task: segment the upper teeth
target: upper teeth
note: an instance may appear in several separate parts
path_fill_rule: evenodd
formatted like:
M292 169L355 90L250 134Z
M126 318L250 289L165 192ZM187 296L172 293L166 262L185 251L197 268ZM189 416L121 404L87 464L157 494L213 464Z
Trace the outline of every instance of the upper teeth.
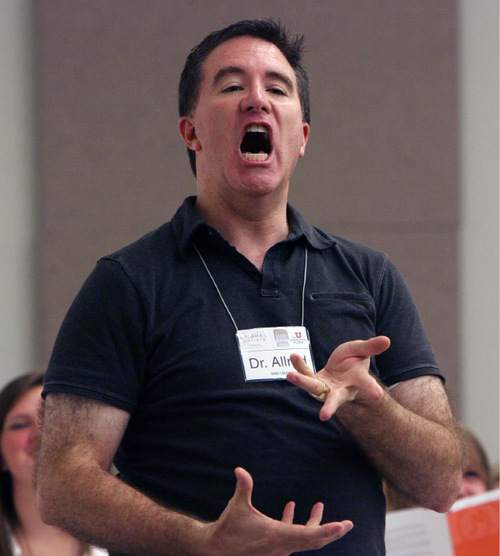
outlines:
M266 127L262 125L253 124L246 127L246 132L254 132L267 133L267 131Z

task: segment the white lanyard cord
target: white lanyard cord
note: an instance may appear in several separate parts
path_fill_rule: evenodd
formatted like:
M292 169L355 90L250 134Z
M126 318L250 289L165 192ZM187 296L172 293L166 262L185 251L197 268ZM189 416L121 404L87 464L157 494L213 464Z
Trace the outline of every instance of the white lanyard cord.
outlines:
M218 287L216 282L209 269L206 263L197 247L193 241L193 245L207 272L212 281L219 296L235 328L236 332L239 330L234 319Z
M303 283L301 301L301 326L304 326L305 302L305 293L307 276L308 260L308 254L307 245L305 245L304 262L304 268Z
M225 309L229 316L235 328L236 332L238 332L238 327L218 287L216 282L207 265L199 250L194 242L192 242L195 249L213 284ZM308 253L307 246L305 246L304 257L304 269L303 280L301 306L301 326L304 326L305 298L305 293L307 273L308 263Z

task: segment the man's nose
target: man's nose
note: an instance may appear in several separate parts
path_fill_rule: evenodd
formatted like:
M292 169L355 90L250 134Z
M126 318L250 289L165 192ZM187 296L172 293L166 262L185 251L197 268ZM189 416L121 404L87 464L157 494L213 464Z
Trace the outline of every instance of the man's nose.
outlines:
M253 111L259 112L263 111L270 114L271 109L271 105L265 94L265 91L260 87L256 86L248 90L247 95L242 99L241 104L241 110L246 112Z

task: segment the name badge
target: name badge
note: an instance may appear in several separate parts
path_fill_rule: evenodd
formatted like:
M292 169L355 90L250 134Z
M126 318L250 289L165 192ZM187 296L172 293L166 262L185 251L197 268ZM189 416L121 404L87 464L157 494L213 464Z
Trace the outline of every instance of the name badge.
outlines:
M294 353L301 355L306 363L314 370L314 364L310 346L309 336L306 328L301 326L293 327L276 327L257 328L237 331L236 335L243 366L246 381L284 380L287 374L294 369L289 357Z

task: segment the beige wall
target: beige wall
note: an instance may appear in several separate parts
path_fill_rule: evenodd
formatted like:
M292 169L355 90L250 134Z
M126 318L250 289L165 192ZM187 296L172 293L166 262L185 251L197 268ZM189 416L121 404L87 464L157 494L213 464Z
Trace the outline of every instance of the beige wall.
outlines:
M471 1L460 2L460 44L461 138L461 212L459 281L460 285L460 337L459 348L461 365L462 419L476 432L488 448L493 463L499 461L499 292L499 39L499 0L485 0L479 4Z
M33 36L31 6L28 0L0 2L0 166L1 174L0 201L0 385L8 378L21 374L31 369L37 356L34 339L37 331L36 312L35 205L35 156L33 84Z
M40 220L40 275L41 357L46 359L65 310L96 259L168 219L182 199L196 190L177 131L176 90L179 75L189 49L210 31L245 17L278 17L294 31L307 35L306 63L312 83L312 134L305 159L300 163L293 181L292 202L318 226L388 251L404 272L417 300L454 400L458 399L457 315L456 236L458 221L458 165L456 5L450 0L375 2L371 0L326 2L322 1L190 2L167 2L116 0L67 3L45 0L38 3L39 36L41 205Z

